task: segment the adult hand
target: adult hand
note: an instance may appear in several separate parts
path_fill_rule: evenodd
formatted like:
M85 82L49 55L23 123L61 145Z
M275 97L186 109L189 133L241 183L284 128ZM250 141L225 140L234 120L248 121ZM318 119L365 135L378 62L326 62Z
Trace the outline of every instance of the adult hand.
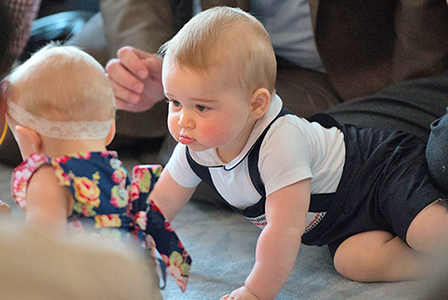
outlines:
M250 289L245 286L243 286L233 291L231 294L223 296L221 299L222 300L260 300Z
M106 67L106 70L115 95L117 109L126 110L136 112L141 112L150 109L158 102L164 99L161 74L163 61L161 57L140 50L132 47L123 47L118 50L116 59L109 61Z

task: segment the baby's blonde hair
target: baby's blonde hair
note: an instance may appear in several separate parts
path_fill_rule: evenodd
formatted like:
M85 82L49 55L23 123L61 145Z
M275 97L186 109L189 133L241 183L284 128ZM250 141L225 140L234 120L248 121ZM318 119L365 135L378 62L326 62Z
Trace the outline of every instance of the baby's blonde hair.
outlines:
M212 67L219 67L229 71L230 76L234 76L241 88L247 88L250 94L259 88L267 88L271 94L275 92L276 68L276 60L273 48L268 33L260 22L254 17L238 8L222 7L216 7L202 12L194 17L169 41L161 47L160 54L183 67L199 72L205 72Z
M106 121L114 118L115 114L114 94L106 75L103 67L91 56L78 48L70 46L61 46L53 43L46 46L37 52L28 60L16 69L8 76L9 86L6 93L14 102L29 112L36 116L55 121Z

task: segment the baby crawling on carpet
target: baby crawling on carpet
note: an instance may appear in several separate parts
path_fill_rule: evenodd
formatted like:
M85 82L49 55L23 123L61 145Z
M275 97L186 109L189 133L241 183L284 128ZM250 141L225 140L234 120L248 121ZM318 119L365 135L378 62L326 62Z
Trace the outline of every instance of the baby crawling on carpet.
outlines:
M430 179L426 160L424 143L411 134L339 124L331 117L322 113L307 120L294 115L283 107L281 98L275 93L276 59L268 34L259 21L249 14L234 8L221 7L203 11L193 18L159 51L163 56L162 83L169 107L168 124L171 135L179 142L152 193L151 198L170 222L186 204L202 179L219 193L226 202L251 222L263 229L257 243L255 264L244 284L221 299L274 299L287 280L294 266L301 243L320 246L327 245L333 257L336 270L349 279L366 282L410 280L430 276L435 259L443 254L448 245L448 215L445 202L447 194L435 187Z

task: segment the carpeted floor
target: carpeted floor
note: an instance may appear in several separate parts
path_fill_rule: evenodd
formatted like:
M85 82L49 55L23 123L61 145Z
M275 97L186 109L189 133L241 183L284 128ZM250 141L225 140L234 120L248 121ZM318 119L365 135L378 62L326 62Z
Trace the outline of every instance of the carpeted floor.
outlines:
M193 258L192 273L187 291L183 296L171 279L166 290L162 292L164 299L217 299L243 284L253 265L256 243L260 230L233 212L221 209L217 210L209 204L194 202L190 202L173 222L173 226L180 236ZM331 258L326 247L322 248L302 245L295 267L288 281L276 299L288 300L293 299L422 299L422 295L415 287L422 287L423 282L382 283L369 284L354 282L346 279L339 275L333 268Z
M217 299L243 284L253 265L255 248L260 229L245 221L242 217L227 209L217 207L210 203L192 200L180 213L173 222L174 227L193 259L191 278L185 294L181 293L173 279L169 276L167 287L161 292L165 300L197 299L209 300ZM363 299L423 299L422 292L429 282L376 283L372 284L353 282L342 277L334 270L328 250L324 247L302 246L296 265L288 281L276 299ZM18 209L12 202L9 191L11 168L0 165L0 199L12 205L12 218L19 221L24 219L24 213ZM136 161L124 161L127 167L134 165Z
M196 299L201 300L217 299L243 284L254 263L256 243L260 230L230 210L202 201L192 200L181 212L172 223L174 227L193 259L191 274L186 293L182 294L171 277L169 277L167 286L162 292L163 298L167 300ZM346 279L339 275L333 268L331 258L326 248L302 246L294 269L288 281L276 299L290 300L295 299L349 299L353 300L376 299L425 299L428 287L433 281L370 284L354 282ZM12 217L14 221L23 222L25 214L16 207L10 196L10 180L12 168L0 165L0 199L12 205ZM41 10L41 16L68 9L67 5L94 5L90 8L96 12L99 1L93 0L89 2L64 0L66 1L57 1ZM129 169L138 162L126 159L125 164Z

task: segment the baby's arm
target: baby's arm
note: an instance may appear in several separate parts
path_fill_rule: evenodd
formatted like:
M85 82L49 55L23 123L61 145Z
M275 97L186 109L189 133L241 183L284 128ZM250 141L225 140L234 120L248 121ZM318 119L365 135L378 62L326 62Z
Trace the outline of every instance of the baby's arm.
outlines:
M42 229L51 232L60 237L66 236L67 220L68 214L71 209L71 204L72 198L68 189L59 185L55 176L53 168L50 165L42 167L34 174L29 183L27 191L26 224L36 228Z
M267 225L263 230L257 242L256 257L256 262L243 287L233 291L231 295L223 297L223 299L274 299L277 295L287 280L294 266L301 242L301 236L303 235L306 225L306 219L309 207L310 199L310 180L306 179L281 189L273 193L267 197L266 206L266 211Z
M197 187L187 188L180 185L173 179L166 167L162 172L162 173L155 186L151 194L151 198L162 212L167 220L170 223L177 214L188 202L196 188Z

